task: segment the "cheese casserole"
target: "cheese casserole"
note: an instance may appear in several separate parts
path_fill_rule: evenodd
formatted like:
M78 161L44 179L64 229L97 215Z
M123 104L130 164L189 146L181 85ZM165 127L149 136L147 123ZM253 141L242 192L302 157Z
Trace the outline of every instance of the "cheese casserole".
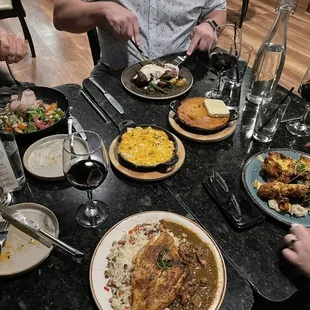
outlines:
M175 150L174 142L170 140L167 134L162 130L155 129L151 127L141 128L140 126L135 128L128 128L126 132L122 135L121 140L118 146L118 152L124 159L133 164L137 166L153 166L164 163L168 161L174 156Z

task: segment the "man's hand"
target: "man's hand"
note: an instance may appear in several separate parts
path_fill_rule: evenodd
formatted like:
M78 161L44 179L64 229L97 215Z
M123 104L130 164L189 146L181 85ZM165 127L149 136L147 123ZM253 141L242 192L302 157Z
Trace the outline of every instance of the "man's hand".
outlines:
M209 45L213 43L213 33L214 31L210 24L206 23L201 23L200 25L196 26L193 30L191 34L191 43L187 51L187 55L191 55L192 54L194 50L198 48L199 50L204 51L208 50Z
M6 60L9 63L16 63L23 59L27 53L27 46L25 40L22 39L1 29L0 30L0 60L2 61Z
M141 44L140 39L138 21L136 15L127 9L118 4L110 2L108 6L106 7L105 12L105 16L107 21L116 33L125 40L128 40L133 37L138 46Z
M303 271L306 275L310 277L310 229L306 228L301 225L294 225L291 229L289 234L284 237L284 240L288 247L282 251L283 256L289 261Z

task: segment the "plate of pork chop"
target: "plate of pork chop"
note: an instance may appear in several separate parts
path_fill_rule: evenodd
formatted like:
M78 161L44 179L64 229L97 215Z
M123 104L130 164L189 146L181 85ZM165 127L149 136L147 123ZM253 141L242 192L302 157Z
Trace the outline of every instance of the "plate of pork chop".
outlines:
M226 267L221 253L216 243L208 233L196 223L180 215L168 212L156 211L138 213L119 222L104 235L98 244L93 255L90 268L90 285L93 297L98 308L104 310L169 310L192 309L212 310L219 309L224 298L226 287Z

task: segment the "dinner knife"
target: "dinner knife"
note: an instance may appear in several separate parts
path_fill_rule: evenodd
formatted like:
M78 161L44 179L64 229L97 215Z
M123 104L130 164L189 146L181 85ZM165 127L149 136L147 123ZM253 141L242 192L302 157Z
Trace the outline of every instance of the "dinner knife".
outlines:
M87 139L85 132L84 134L84 130L83 128L79 122L74 116L70 115L70 116L72 119L72 125L76 132L81 136L84 141L88 140Z
M84 90L81 89L80 92L85 99L92 107L104 121L106 123L104 124L109 124L110 122L103 112L101 111L97 105Z
M16 210L11 209L0 204L0 210L2 213L2 217L10 222L13 226L20 227L24 228L23 232L27 233L28 231L32 233L31 236L35 233L40 236L47 240L51 243L59 247L70 254L74 256L82 256L85 254L80 251L74 248L60 240L55 237L49 233L41 229L38 223L26 217L20 212Z
M135 47L137 49L141 56L144 62L145 61L150 61L149 56L148 58L140 47L141 46L137 45L135 41L131 38L130 41Z
M90 76L89 79L90 82L94 85L102 92L105 97L109 102L120 114L124 114L124 110L123 108L113 96L109 93L105 91L97 81L96 81L94 77Z

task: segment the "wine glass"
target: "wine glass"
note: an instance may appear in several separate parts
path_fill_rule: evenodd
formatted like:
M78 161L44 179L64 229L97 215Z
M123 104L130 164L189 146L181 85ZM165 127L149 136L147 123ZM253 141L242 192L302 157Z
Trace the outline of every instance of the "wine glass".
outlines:
M103 141L97 133L89 131L83 131L86 137L86 140L82 139L79 132L74 133L67 136L63 143L63 170L67 179L75 188L87 191L88 201L79 206L76 213L76 219L79 224L85 227L95 227L105 222L108 217L107 209L107 205L101 201L93 200L92 190L101 185L105 179L107 175L109 167L109 160Z
M205 97L210 98L218 99L222 98L221 84L221 80L223 72L233 67L237 62L240 54L241 48L241 29L236 26L232 24L225 24L223 25L219 25L216 31L213 32L212 42L209 46L209 58L210 64L217 73L218 77L218 85L217 89L206 92Z
M309 67L304 75L299 88L298 91L303 99L305 100L306 104L306 106L303 114L300 119L288 122L286 125L287 130L292 134L301 137L309 136L310 134L310 126L306 124L306 122L307 116L310 110L310 67Z

